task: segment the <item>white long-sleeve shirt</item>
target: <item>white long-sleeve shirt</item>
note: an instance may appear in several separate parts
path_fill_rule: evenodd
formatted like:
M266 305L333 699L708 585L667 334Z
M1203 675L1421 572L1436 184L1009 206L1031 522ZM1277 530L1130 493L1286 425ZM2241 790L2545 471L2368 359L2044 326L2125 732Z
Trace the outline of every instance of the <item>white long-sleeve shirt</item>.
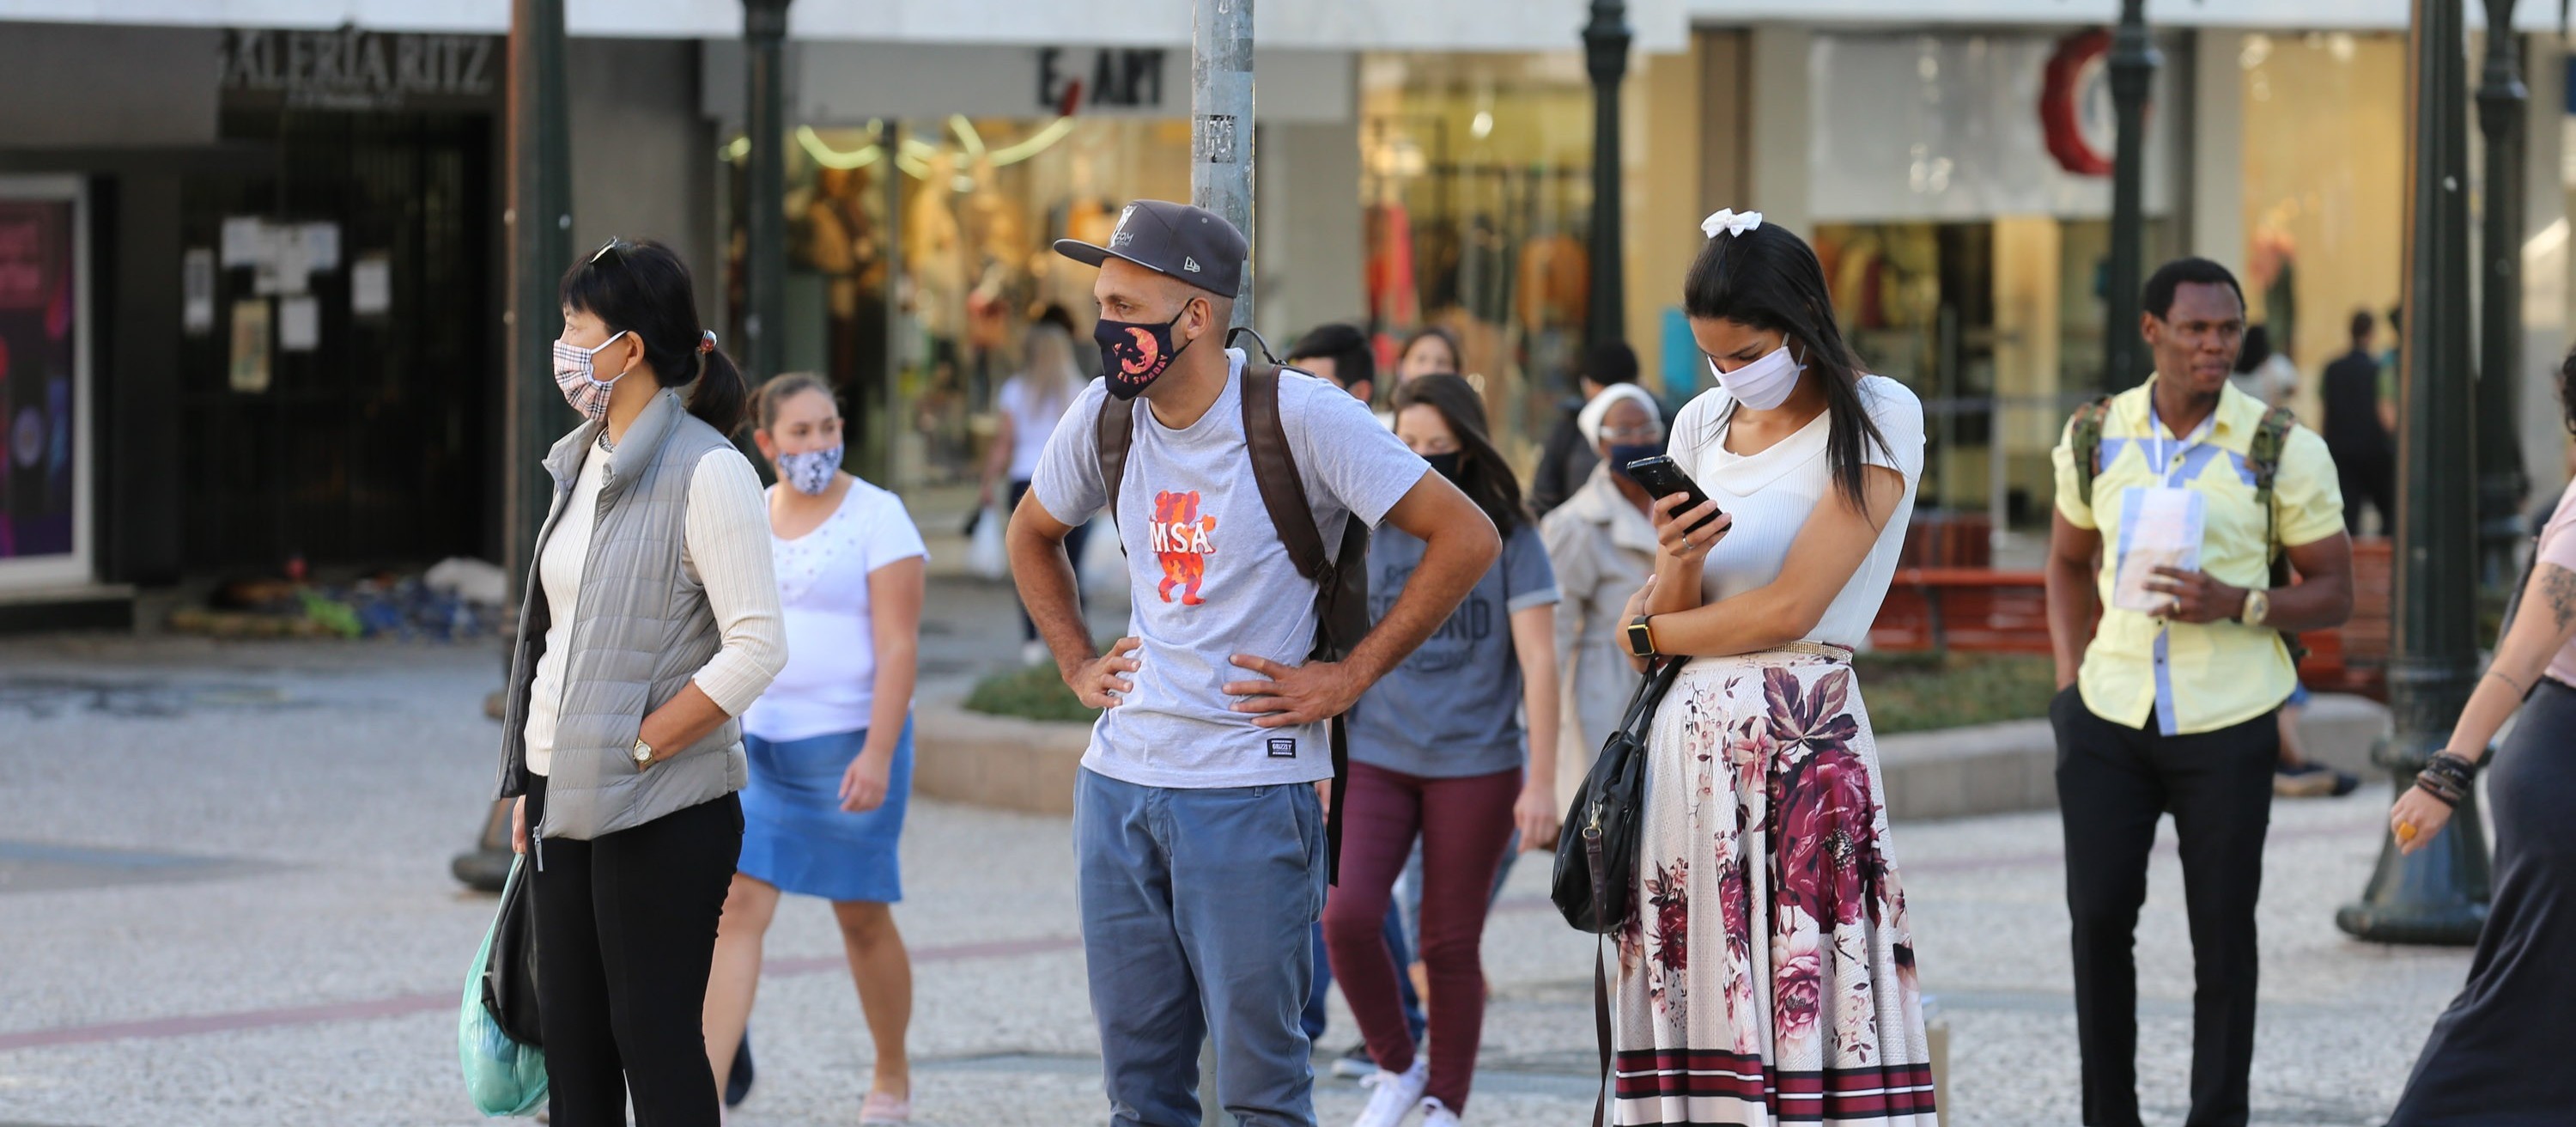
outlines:
M728 715L739 716L766 690L787 659L784 624L774 572L766 498L751 464L733 449L716 449L701 458L690 477L681 566L704 587L721 636L720 648L692 679ZM538 562L540 585L551 616L543 651L534 675L525 730L527 768L537 775L548 775L569 647L607 456L594 445L587 448L578 479Z

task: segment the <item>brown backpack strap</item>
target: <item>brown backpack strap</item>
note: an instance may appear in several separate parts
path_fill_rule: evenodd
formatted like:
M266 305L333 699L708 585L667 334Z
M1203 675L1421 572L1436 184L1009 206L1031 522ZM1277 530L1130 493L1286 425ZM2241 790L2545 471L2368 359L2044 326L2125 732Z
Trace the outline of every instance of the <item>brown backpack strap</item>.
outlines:
M1334 562L1327 554L1308 500L1279 407L1280 368L1261 359L1247 357L1241 389L1244 428L1256 483L1279 537L1299 575L1320 584L1329 584Z
M1133 402L1104 396L1095 422L1096 456L1107 499L1107 508L1114 527L1117 520L1121 487L1134 429Z

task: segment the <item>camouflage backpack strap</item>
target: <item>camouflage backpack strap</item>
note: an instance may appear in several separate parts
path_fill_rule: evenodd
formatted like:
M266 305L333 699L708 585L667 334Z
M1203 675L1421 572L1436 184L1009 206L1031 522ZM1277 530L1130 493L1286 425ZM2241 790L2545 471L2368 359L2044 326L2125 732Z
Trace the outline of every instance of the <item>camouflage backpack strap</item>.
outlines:
M2093 502L2093 484L2101 469L2100 454L2112 397L2107 394L2080 405L2071 416L2069 435L2078 487L2078 498L2088 510Z
M2275 588L2288 586L2291 581L2289 561L2277 533L2277 513L2274 501L2277 474L2291 431L2298 424L2295 415L2286 407L2272 407L2267 410L2250 441L2246 458L2247 468L2253 479L2256 502L2263 512L2270 585ZM2309 652L2295 632L2283 630L2281 634L2295 669Z

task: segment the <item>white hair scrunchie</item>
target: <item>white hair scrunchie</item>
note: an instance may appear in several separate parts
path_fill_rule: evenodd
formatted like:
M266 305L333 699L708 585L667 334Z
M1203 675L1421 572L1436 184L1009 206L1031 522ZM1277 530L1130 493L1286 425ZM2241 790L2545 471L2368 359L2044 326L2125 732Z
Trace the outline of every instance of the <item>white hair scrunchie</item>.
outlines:
M1740 235L1759 228L1763 218L1759 211L1738 212L1722 208L1705 219L1701 226L1705 236L1712 239L1724 232Z
M1589 444L1599 445L1608 410L1621 399L1632 400L1641 405L1660 428L1662 422L1660 405L1651 394L1635 383L1613 383L1587 402L1577 415L1578 430Z

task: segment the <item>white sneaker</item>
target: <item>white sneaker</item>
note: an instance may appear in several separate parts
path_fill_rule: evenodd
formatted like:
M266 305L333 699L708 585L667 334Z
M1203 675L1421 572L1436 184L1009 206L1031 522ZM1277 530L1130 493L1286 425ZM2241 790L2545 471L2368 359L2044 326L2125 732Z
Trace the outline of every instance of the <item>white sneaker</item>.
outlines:
M1462 1121L1459 1115L1449 1109L1437 1098L1425 1097L1418 1106L1423 1113L1422 1127L1459 1127Z
M1375 1090L1371 1099L1352 1127L1399 1127L1408 1118L1422 1099L1428 1080L1428 1062L1426 1057L1419 1056L1408 1070L1400 1074L1380 1068L1360 1083Z

